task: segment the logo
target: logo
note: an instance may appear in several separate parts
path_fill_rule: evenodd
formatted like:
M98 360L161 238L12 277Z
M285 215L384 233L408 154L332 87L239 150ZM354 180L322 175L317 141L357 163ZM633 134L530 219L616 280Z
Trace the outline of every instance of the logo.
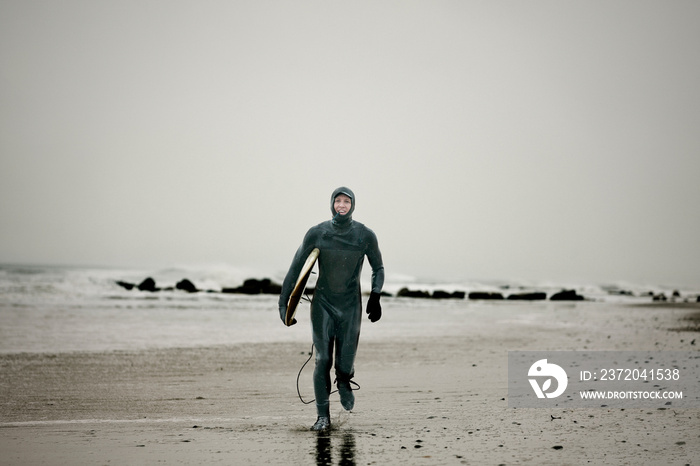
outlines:
M538 398L555 398L561 395L566 389L568 382L567 374L561 367L555 364L548 363L546 359L541 359L534 363L530 368L528 372L529 377L547 378L540 387L537 379L530 378L529 381ZM548 392L552 384L552 379L555 379L557 383L555 391Z

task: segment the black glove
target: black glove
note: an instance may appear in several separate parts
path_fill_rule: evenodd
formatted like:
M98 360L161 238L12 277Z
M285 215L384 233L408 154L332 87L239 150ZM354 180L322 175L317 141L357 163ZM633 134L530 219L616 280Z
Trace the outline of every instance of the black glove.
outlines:
M369 316L369 320L373 323L381 319L382 313L380 302L380 294L375 292L371 292L367 305L366 312Z
M280 313L280 317L283 323L286 325L285 316L286 318L286 307L280 307L279 311ZM294 317L291 322L290 325L291 326L297 323L297 321Z

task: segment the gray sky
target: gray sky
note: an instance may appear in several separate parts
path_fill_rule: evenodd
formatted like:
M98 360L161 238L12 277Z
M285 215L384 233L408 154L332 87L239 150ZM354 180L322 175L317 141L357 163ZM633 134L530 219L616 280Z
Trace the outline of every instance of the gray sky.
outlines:
M377 232L388 272L424 277L614 281L700 285L700 137L700 27L700 1L352 1L0 1L0 262L154 266L222 263L255 267L272 272L286 269L307 228L330 218L329 195L339 185L351 186L358 198L354 217Z

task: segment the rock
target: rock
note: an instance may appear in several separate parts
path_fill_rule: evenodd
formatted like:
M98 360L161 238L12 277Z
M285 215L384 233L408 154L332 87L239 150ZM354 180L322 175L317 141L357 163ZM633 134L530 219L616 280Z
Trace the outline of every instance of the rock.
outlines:
M465 291L457 291L450 293L446 291L438 290L433 291L432 296L428 291L414 290L410 290L407 288L401 288L397 294L396 292L396 296L400 298L422 298L445 299L464 299ZM387 293L382 293L383 296L391 296L391 294Z
M154 279L150 277L149 277L144 280L138 285L138 289L141 291L147 291L151 292L160 291L160 289L156 287L156 283Z
M410 290L407 288L402 288L397 294L398 297L419 298L430 298L430 293L424 291L416 290Z
M117 281L116 284L128 290L132 290L136 285L132 283L121 281Z
M278 295L280 294L282 290L282 286L268 279L264 279L266 280L266 284L262 287L262 293L265 294L269 294Z
M439 290L435 290L432 294L433 299L465 299L465 292L457 291L450 293L445 291Z
M546 292L528 292L530 293L525 293L513 294L509 295L507 299L510 300L546 300Z
M260 280L251 278L244 281L243 285L241 287L233 288L226 288L222 289L222 293L233 293L254 295L255 294L281 294L281 285L273 282L267 278Z
M556 293L550 297L550 300L557 301L581 301L585 299L583 296L577 294L575 290L563 290L557 293Z
M634 296L634 292L627 290L621 290L615 289L613 290L608 290L608 294L610 295L621 296L630 296L630 297Z
M262 281L255 279L247 279L239 289L239 292L245 294L261 294L262 290Z
M470 292L468 296L470 300L503 300L504 298L502 294L497 292Z
M435 290L430 298L437 299L463 299L467 294L463 291L454 291L451 293L446 292L448 291Z
M199 291L196 287L190 280L185 278L186 279L183 279L177 283L175 288L181 290L191 293L197 292Z

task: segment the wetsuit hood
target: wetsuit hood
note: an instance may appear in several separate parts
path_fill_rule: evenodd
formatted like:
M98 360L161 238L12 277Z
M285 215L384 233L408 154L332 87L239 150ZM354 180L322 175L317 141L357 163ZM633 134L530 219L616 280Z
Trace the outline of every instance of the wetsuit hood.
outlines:
M333 191L331 198L330 205L334 223L340 225L349 223L352 219L352 214L355 208L356 203L355 198L353 191L346 187L340 187ZM348 213L344 215L338 215L334 209L334 203L335 199L339 194L343 194L347 196L351 199L351 207Z

